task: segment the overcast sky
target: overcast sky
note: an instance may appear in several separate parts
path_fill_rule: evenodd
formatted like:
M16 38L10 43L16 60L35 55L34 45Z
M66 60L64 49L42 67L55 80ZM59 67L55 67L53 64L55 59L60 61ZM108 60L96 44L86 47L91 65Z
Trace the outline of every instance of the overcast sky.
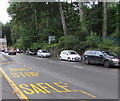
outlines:
M0 22L4 23L4 24L10 20L10 18L7 13L7 8L9 5L8 0L1 0L0 5Z

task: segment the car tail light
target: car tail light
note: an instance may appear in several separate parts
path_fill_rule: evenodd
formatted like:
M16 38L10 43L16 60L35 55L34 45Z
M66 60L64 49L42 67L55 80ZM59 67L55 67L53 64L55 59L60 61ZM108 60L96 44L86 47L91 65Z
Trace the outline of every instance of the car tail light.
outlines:
M84 56L84 54L81 55Z

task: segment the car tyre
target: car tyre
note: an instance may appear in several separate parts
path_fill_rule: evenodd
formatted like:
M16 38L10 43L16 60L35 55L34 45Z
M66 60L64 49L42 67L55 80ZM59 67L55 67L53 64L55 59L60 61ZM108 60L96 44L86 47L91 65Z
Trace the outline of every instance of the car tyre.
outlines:
M39 55L36 56L39 57Z
M71 60L69 56L67 60L70 62L71 62Z
M60 55L59 59L62 61L62 57Z
M109 68L110 66L111 65L109 60L105 60L103 64L105 68L106 67Z
M86 64L90 64L90 62L88 58L85 58L85 62Z
M43 58L42 54L41 56L40 54L40 58Z

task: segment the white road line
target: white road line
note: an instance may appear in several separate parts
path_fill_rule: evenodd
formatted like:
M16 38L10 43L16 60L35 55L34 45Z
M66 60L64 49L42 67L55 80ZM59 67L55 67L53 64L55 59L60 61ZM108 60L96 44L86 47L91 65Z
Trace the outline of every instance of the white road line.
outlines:
M79 68L84 68L79 66L74 66L72 67Z
M55 63L55 61L53 61L49 60L49 62Z
M78 66L72 66L75 68L83 69L96 72L103 72L101 71L95 70L82 67ZM63 61L57 62L50 60L49 61L49 62L59 64L68 63L72 63L74 62L69 62ZM38 58L33 57L29 56L31 58L39 60L38 59Z
M81 69L85 69L90 71L99 72L103 72L101 71L90 69L88 69L83 67L77 66L73 66L73 67Z
M74 62L63 61L59 61L63 63L68 63L69 65L69 63L73 64Z

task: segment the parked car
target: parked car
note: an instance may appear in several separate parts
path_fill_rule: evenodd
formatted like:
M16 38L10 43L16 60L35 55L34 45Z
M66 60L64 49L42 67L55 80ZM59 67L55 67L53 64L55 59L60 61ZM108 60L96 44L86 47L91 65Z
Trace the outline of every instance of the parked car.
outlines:
M81 57L78 53L73 50L65 50L61 52L60 55L60 60L74 61L81 61Z
M6 49L2 48L1 51L4 52L5 50Z
M14 49L10 49L8 53L8 55L16 55L16 50Z
M9 48L5 48L4 51L6 53L8 53L9 52Z
M52 55L46 50L38 50L37 52L37 56L40 57L50 57Z
M27 55L36 55L37 52L36 49L27 49L26 52Z
M97 50L89 50L85 52L83 56L83 61L88 64L93 63L102 64L106 67L115 66L120 66L120 60L115 53L109 52L111 51Z
M17 54L18 53L22 53L24 51L21 49L16 49Z

